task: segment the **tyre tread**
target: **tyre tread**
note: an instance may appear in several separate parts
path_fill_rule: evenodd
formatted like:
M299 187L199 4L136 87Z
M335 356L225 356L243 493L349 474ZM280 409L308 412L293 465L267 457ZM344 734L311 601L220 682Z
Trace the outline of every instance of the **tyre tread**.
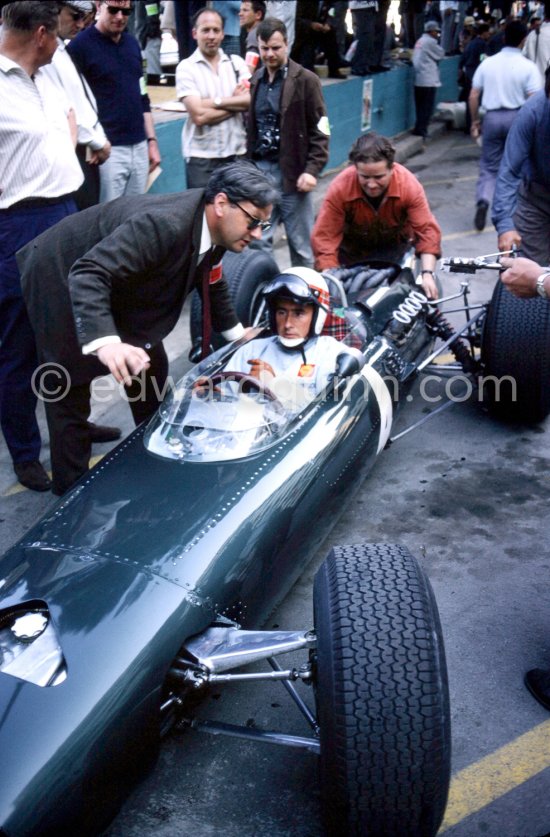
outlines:
M498 402L491 387L489 399L490 409L495 415L520 421L535 422L543 420L550 411L550 389L548 382L550 375L550 305L543 299L520 299L512 295L499 280L496 285L490 302L484 327L482 345L482 359L485 376L494 376L499 379L509 375L516 380L517 399L514 400L512 386L500 387L500 397Z
M384 544L369 545L335 546L316 577L314 592L319 649L328 659L318 661L318 691L323 691L325 699L318 704L321 733L321 776L329 833L383 837L433 837L443 817L450 775L450 724L446 669L437 609L429 583L416 561L404 547Z

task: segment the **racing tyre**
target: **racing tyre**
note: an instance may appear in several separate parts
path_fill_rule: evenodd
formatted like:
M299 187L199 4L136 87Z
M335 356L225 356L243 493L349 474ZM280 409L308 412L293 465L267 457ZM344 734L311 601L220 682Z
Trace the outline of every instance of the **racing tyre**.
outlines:
M248 248L240 253L226 252L222 259L224 277L228 283L234 306L241 322L246 326L252 324L251 313L252 305L257 289L280 272L279 268L273 257L263 251ZM190 329L193 346L200 340L202 329L202 304L198 292L194 291L192 297L190 319ZM218 348L226 342L219 334L213 332L212 341L214 348Z
M488 309L483 331L481 355L485 378L493 375L496 382L483 380L483 396L492 412L499 417L526 422L540 422L550 413L550 388L548 384L550 373L550 304L544 299L521 299L513 296L499 280L496 285Z
M376 837L434 837L443 818L450 779L450 720L448 687L443 643L436 603L429 583L418 563L404 547L390 545L335 546L319 570L314 581L314 614L317 643L314 679L321 747L320 760L321 795L328 834Z

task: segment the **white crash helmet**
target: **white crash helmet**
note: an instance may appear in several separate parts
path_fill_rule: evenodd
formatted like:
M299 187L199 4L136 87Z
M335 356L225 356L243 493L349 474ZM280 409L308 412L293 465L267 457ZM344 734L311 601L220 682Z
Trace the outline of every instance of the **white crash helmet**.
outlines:
M330 296L328 286L323 276L312 268L302 267L291 267L286 269L279 274L264 287L263 294L269 311L270 329L276 334L275 309L274 303L276 299L288 299L300 305L313 304L315 308L310 327L308 338L321 335L329 309ZM290 341L283 338L279 338L284 345L293 346L304 341Z

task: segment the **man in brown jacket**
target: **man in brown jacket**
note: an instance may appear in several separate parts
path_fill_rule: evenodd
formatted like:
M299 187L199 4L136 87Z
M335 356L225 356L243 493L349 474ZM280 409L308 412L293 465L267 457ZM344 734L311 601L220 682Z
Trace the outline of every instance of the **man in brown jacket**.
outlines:
M285 24L274 18L266 18L257 28L259 51L264 66L254 74L251 84L251 104L247 128L248 132L247 153L263 172L270 175L282 195L281 203L273 210L273 229L280 219L285 225L292 266L312 266L313 260L310 239L314 218L311 192L317 184L317 178L328 160L329 125L320 83L317 76L288 58L288 44ZM272 234L253 244L258 249L272 250Z

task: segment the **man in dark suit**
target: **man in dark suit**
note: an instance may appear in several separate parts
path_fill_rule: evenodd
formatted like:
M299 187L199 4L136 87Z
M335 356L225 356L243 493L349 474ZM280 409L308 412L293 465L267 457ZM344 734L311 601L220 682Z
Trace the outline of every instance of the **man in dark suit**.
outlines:
M250 161L238 161L216 169L205 188L174 194L123 198L89 209L66 219L18 252L23 291L37 343L41 365L36 383L41 386L49 426L54 493L63 495L88 468L90 441L87 423L90 406L90 382L108 371L126 388L136 424L146 419L155 411L167 377L168 361L162 342L178 321L186 296L196 287L202 294L205 313L203 338L208 345L209 311L213 327L231 341L243 332L232 306L220 264L223 251L241 252L268 227L273 203L278 195L263 174Z

